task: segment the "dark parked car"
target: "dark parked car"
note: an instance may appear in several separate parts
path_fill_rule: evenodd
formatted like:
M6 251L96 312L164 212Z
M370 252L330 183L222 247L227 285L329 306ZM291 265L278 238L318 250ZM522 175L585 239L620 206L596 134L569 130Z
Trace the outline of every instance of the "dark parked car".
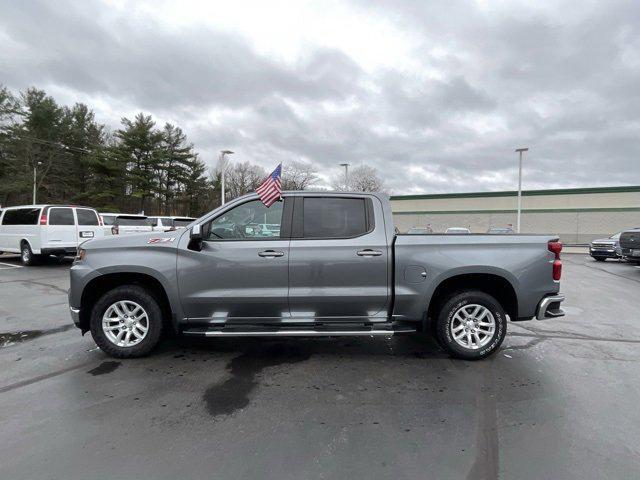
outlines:
M640 263L640 228L634 228L634 229L622 232L620 236L620 246L622 257L629 261Z
M593 240L590 244L590 254L596 261L604 261L608 258L613 258L615 259L620 258L619 249L619 245L620 237L622 232L619 232L607 238Z

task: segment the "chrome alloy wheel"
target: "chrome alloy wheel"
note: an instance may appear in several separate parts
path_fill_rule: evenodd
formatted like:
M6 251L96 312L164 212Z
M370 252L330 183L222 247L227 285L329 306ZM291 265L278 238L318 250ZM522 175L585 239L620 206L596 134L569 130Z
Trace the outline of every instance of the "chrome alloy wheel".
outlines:
M146 337L149 326L149 319L147 313L138 303L128 300L123 300L115 303L105 310L102 320L102 328L105 335L112 343L120 347L131 347L137 345Z
M475 350L483 347L489 343L493 337L496 329L496 324L493 314L485 307L478 304L469 304L458 309L453 316L450 326L452 336L456 343L465 348Z

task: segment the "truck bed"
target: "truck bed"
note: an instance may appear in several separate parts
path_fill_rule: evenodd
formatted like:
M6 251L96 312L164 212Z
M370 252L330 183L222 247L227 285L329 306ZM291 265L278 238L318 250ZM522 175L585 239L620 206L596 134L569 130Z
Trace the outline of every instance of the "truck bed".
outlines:
M479 277L486 276L487 282L497 277L505 279L509 284L499 284L500 288L512 287L518 302L509 314L512 321L529 319L535 315L537 305L544 296L557 293L560 285L552 279L552 267L555 255L547 249L548 242L558 240L558 236L550 235L511 234L505 235L471 234L458 235L444 234L431 234L417 235L397 234L393 242L394 268L394 297L393 316L396 320L415 319L423 315L435 291L445 283L470 276Z

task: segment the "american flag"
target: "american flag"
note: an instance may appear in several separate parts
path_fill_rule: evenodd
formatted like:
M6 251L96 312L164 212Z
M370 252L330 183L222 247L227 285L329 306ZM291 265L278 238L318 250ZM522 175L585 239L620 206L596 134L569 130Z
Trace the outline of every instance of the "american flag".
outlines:
M260 186L255 189L264 205L268 208L274 203L280 199L282 190L281 185L281 178L282 164L279 164L276 168L264 181Z

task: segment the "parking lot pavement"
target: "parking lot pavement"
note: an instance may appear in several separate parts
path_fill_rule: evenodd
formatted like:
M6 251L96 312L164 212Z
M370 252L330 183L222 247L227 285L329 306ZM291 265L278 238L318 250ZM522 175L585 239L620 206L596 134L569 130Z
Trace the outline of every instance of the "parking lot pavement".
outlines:
M17 268L17 258L1 256L0 289L0 479L241 478L469 478L635 478L640 470L640 318L637 313L640 290L640 269L620 262L597 263L584 255L564 255L563 289L568 316L553 321L512 323L502 350L490 359L476 363L451 360L430 341L414 336L389 338L191 341L168 338L157 353L145 359L118 361L106 357L88 337L71 328L66 302L69 263L52 262L38 267Z

